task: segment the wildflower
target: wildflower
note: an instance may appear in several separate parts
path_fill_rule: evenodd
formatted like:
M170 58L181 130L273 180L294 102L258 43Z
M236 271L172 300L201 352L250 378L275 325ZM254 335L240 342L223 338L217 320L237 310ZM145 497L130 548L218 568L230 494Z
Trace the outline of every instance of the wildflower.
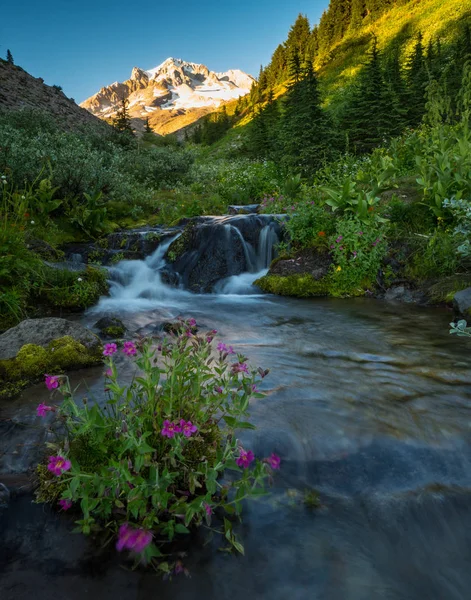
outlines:
M251 450L247 451L241 448L240 451L239 456L236 460L236 464L240 467L244 468L248 468L250 464L250 463L254 461L254 455L252 451Z
M223 392L223 388L221 386L217 386L214 388L217 393L222 394Z
M134 343L130 341L126 341L125 343L124 341L122 352L128 356L132 356L136 354L137 352L136 347Z
M227 352L228 350L227 346L224 343L220 342L217 346L217 350L222 353L223 352Z
M256 384L252 384L251 389L252 389L252 393L259 393L259 391L256 386Z
M357 232L359 233L357 234L361 236L365 234L364 233L363 231L359 231L361 232Z
M26 218L27 218L31 215L29 213L25 213L24 216Z
M368 209L368 212L372 212L374 211L374 207L372 206L371 205Z
M332 249L336 248L335 247L335 245L333 244L329 247Z
M336 271L338 272L342 270L340 264L338 267L337 265Z
M72 501L68 499L61 499L60 501L59 499L59 504L64 511L65 511L69 510L72 506Z
M208 503L204 503L204 507L207 515L208 517L211 516L212 512L213 512L211 507Z
M336 242L336 243L340 243L343 238L343 236L341 235L337 237Z
M355 251L352 252L354 258L358 257L357 256L357 252Z
M229 346L227 350L227 352L230 356L231 355L235 354L235 352L232 346Z
M185 336L189 338L194 336L193 335L193 334L190 329L189 329L185 331Z
M37 416L41 417L45 417L47 412L55 410L51 407L42 403L40 403L37 408Z
M207 343L209 344L213 341L213 337L209 335L206 338Z
M343 245L342 247L341 245L339 248L340 251L343 251L344 249Z
M126 523L120 527L118 535L118 540L115 548L119 551L127 549L137 553L141 552L151 543L152 537L152 532L141 529L136 529L132 528Z
M266 459L266 460L272 469L276 470L280 468L280 466L281 460L279 456L273 453L272 453L268 459Z
M59 380L58 376L51 376L46 374L45 377L45 384L49 391L57 388L59 387Z
M82 282L84 280L80 277L78 278L77 279L78 282Z
M234 363L232 366L232 371L235 373L239 373L243 372L244 373L249 374L249 372L248 367L246 363Z
M177 576L178 575L184 572L185 570L181 561L177 561L175 565L174 572Z
M117 345L114 343L107 343L109 344L105 344L103 352L104 357L105 356L110 356L117 352Z
M60 476L64 472L70 470L71 466L71 462L63 457L59 455L60 456L50 456L48 464L47 469L55 475Z
M178 424L165 420L163 424L163 427L161 431L161 435L170 439L174 437L175 433L179 433L181 432L181 428Z
M3 179L2 182L4 185L8 185L6 184L8 183L6 179Z
M197 323L195 319L193 318L192 318L188 320L188 325L191 327L195 327Z
M105 376L107 377L111 377L113 376L113 372L111 368L108 368L105 372Z
M33 225L36 223L34 222L36 221L32 220L29 222Z
M193 425L191 421L186 422L182 419L181 421L180 419L180 430L186 438L187 437L191 437L193 433L197 433L198 429L196 425Z
M318 234L319 237L325 237L325 235L326 235L324 231L319 231Z

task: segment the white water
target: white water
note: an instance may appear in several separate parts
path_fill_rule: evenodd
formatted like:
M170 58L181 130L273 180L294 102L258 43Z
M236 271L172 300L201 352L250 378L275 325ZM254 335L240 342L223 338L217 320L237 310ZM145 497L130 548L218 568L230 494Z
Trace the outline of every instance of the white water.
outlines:
M181 234L179 234L160 245L155 252L144 260L125 260L110 268L110 297L103 297L93 311L102 313L118 311L132 312L156 309L186 309L193 304L196 295L179 287L170 286L162 280L162 271L166 266L165 256L170 246ZM275 246L278 242L276 231L269 225L265 225L260 232L257 250L246 241L238 228L229 224L221 224L227 230L228 250L230 249L231 234L235 232L242 244L248 270L249 271L220 280L214 287L214 293L220 296L222 300L234 297L260 296L260 290L252 284L259 278L265 275L274 256Z

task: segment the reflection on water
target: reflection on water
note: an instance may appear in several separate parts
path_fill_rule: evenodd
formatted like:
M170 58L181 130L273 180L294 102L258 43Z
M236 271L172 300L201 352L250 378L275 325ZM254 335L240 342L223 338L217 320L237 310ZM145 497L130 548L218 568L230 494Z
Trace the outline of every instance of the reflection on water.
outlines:
M468 340L448 335L449 316L445 311L387 304L365 299L347 301L286 299L256 296L210 295L197 296L178 291L175 298L147 299L145 309L125 311L128 300L117 298L104 302L83 320L91 326L103 311L119 311L131 332L153 333L161 321L178 315L193 316L204 327L219 329L220 338L248 356L253 364L272 369L262 386L268 395L251 405L257 431L243 431L243 443L261 455L275 450L284 460L269 502L249 504L241 531L246 547L246 557L228 557L197 536L186 563L193 577L164 583L149 574L127 572L111 549L98 550L91 541L69 533L72 526L64 515L51 514L47 507L31 505L29 496L18 497L1 515L0 580L1 598L17 600L36 595L39 599L178 598L190 600L243 597L276 600L289 599L362 600L386 599L429 600L468 599L471 585L471 453L469 444L471 421L471 360ZM42 422L34 416L34 407L48 395L41 385L0 409L1 450L0 473L22 473L33 464L45 435ZM320 490L323 508L313 511L287 499L286 490L296 490L299 496L310 487ZM102 397L102 369L95 369L73 375L74 382L84 379L91 395ZM124 378L132 377L132 364L122 358Z

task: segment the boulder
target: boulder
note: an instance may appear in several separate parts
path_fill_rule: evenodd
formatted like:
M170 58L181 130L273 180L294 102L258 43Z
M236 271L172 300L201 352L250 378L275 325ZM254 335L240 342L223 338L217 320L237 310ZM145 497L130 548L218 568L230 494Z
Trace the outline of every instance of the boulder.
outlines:
M47 347L52 341L67 336L80 343L89 351L94 351L101 346L101 342L97 336L79 323L60 318L43 318L41 319L26 319L19 324L0 335L0 359L6 359L15 357L23 346L30 344L43 347Z
M99 330L100 334L104 337L109 338L118 338L123 336L126 332L126 328L123 323L119 318L115 317L111 317L107 316L100 319L94 325L95 328Z
M455 294L453 300L453 308L455 313L457 317L462 317L467 320L471 320L471 287L469 287L460 291Z
M392 302L398 302L410 304L427 304L427 297L422 291L418 290L414 290L407 287L403 285L396 285L388 289L384 295L384 300Z

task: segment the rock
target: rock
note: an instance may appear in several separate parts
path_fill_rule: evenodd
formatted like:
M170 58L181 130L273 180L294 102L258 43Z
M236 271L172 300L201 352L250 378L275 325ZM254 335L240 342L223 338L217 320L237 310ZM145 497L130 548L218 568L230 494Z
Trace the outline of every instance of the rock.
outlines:
M422 291L418 290L413 290L403 285L398 285L392 287L388 289L384 295L384 300L388 301L397 302L419 304L423 304L427 303L427 297Z
M453 308L456 316L469 320L471 319L471 287L470 287L458 292L454 295L453 302Z
M93 325L98 330L103 337L110 338L118 338L123 336L126 332L126 328L123 323L119 318L115 317L103 317Z
M5 508L7 508L10 501L10 496L11 498L10 492L4 483L0 483L0 509Z
M27 344L32 344L37 346L46 347L54 340L65 337L69 337L83 345L88 351L94 351L101 346L101 342L97 336L79 323L59 318L43 318L41 319L26 319L19 324L0 335L0 359L6 359L15 357L23 346Z
M250 214L259 213L261 205L259 204L251 204L247 205L228 205L228 215L235 215Z
M309 274L316 280L320 280L328 274L333 261L329 252L312 249L300 251L294 258L280 258L274 261L271 266L268 275L286 276L304 274Z

